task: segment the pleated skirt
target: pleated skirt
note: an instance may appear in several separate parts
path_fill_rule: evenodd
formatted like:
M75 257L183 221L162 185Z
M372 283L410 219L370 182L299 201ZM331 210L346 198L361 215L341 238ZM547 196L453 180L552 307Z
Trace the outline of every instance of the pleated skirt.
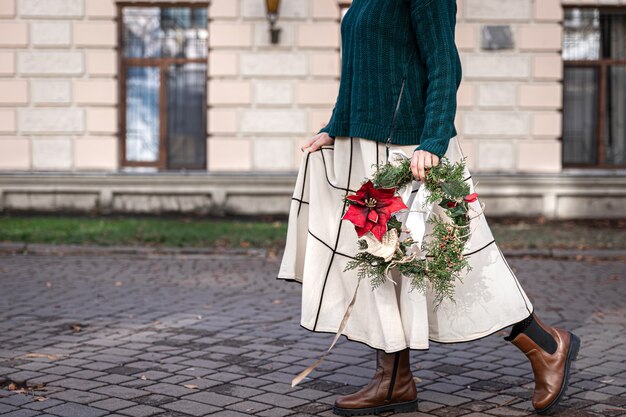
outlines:
M481 209L479 199L469 204L472 208L470 226L472 234L463 251L471 267L455 284L454 301L446 299L436 307L434 293L411 288L410 280L395 268L391 270L391 279L374 290L368 282L360 282L353 309L342 334L348 338L391 353L407 348L428 350L429 342L452 343L471 341L490 335L528 317L533 312L533 306L499 248ZM384 143L357 137L336 137L334 145L326 145L313 152L303 152L289 211L286 242L277 278L302 283L300 325L309 331L336 333L358 285L357 269L344 271L346 265L358 252L358 237L352 223L341 219L348 207L342 198L355 192L366 178L372 178L375 164L387 161ZM397 218L418 237L416 242L428 241L433 226L427 220L430 216L443 214L444 209L435 204L426 204L427 191L420 181L414 180L411 185L403 188L401 196L409 209L395 213ZM452 162L458 162L464 156L457 136L451 139L445 156ZM403 154L411 158L415 145L402 146L391 144L389 158ZM471 174L466 167L465 177L471 193L475 192Z

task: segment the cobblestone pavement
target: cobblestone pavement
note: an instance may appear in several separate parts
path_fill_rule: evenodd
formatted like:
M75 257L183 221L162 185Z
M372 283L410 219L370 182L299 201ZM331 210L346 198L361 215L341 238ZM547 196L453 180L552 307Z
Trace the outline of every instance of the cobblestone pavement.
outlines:
M374 354L367 346L342 339L319 368L295 389L290 387L291 379L328 347L333 335L308 332L299 326L300 284L275 280L280 257L266 257L262 251L252 255L126 256L36 256L30 255L0 256L0 415L12 417L51 416L84 417L115 416L149 416L172 417L192 416L233 417L248 415L271 417L316 415L329 417L335 396L353 391L367 383L374 370ZM568 395L555 415L572 417L626 415L626 297L624 261L534 259L510 257L510 263L544 321L574 330L584 342L573 372ZM432 344L430 351L412 351L413 370L418 384L419 411L411 416L523 416L533 414L529 400L533 385L531 370L526 358L499 334L474 342L450 345Z

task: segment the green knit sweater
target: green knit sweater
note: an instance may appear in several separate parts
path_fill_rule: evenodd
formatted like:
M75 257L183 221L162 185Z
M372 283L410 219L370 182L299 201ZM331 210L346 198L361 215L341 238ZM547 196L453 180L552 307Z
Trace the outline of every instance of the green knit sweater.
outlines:
M385 143L389 135L393 115L403 79L407 78L394 127L391 143L399 145L419 145L414 149L422 149L442 157L448 148L449 140L457 134L454 124L456 109L456 93L461 80L461 63L455 43L456 0L354 0L341 22L342 63L339 92L330 120L319 132L327 132L330 136L359 137Z

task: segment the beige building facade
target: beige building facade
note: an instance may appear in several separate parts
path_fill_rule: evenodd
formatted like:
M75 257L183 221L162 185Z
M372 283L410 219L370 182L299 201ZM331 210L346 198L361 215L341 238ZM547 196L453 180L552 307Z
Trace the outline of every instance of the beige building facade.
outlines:
M71 0L0 0L0 210L42 210L91 212L286 213L301 155L300 146L327 122L338 92L341 61L340 19L351 2L332 0L281 0L278 24L282 31L277 45L270 42L264 0L159 1ZM626 46L615 42L621 32L614 33L610 43L599 37L609 20L614 27L626 26L626 0L458 0L456 39L462 62L463 80L459 91L456 124L461 144L489 214L567 218L590 217L626 217L626 164L623 153L626 98L609 92L626 85Z

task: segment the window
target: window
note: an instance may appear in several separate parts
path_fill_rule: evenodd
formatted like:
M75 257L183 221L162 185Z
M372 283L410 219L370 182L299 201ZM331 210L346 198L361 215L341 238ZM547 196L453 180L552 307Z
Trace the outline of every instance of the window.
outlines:
M626 8L621 7L603 8L590 8L565 8L564 13L564 34L562 51L564 63L563 92L564 96L563 111L563 162L565 166L610 167L626 167Z
M123 166L150 167L161 169L206 169L206 93L208 36L207 25L207 5L194 4L183 7L179 5L151 7L138 7L131 5L118 6L121 46L119 50L121 105L120 110L121 132L121 156Z

